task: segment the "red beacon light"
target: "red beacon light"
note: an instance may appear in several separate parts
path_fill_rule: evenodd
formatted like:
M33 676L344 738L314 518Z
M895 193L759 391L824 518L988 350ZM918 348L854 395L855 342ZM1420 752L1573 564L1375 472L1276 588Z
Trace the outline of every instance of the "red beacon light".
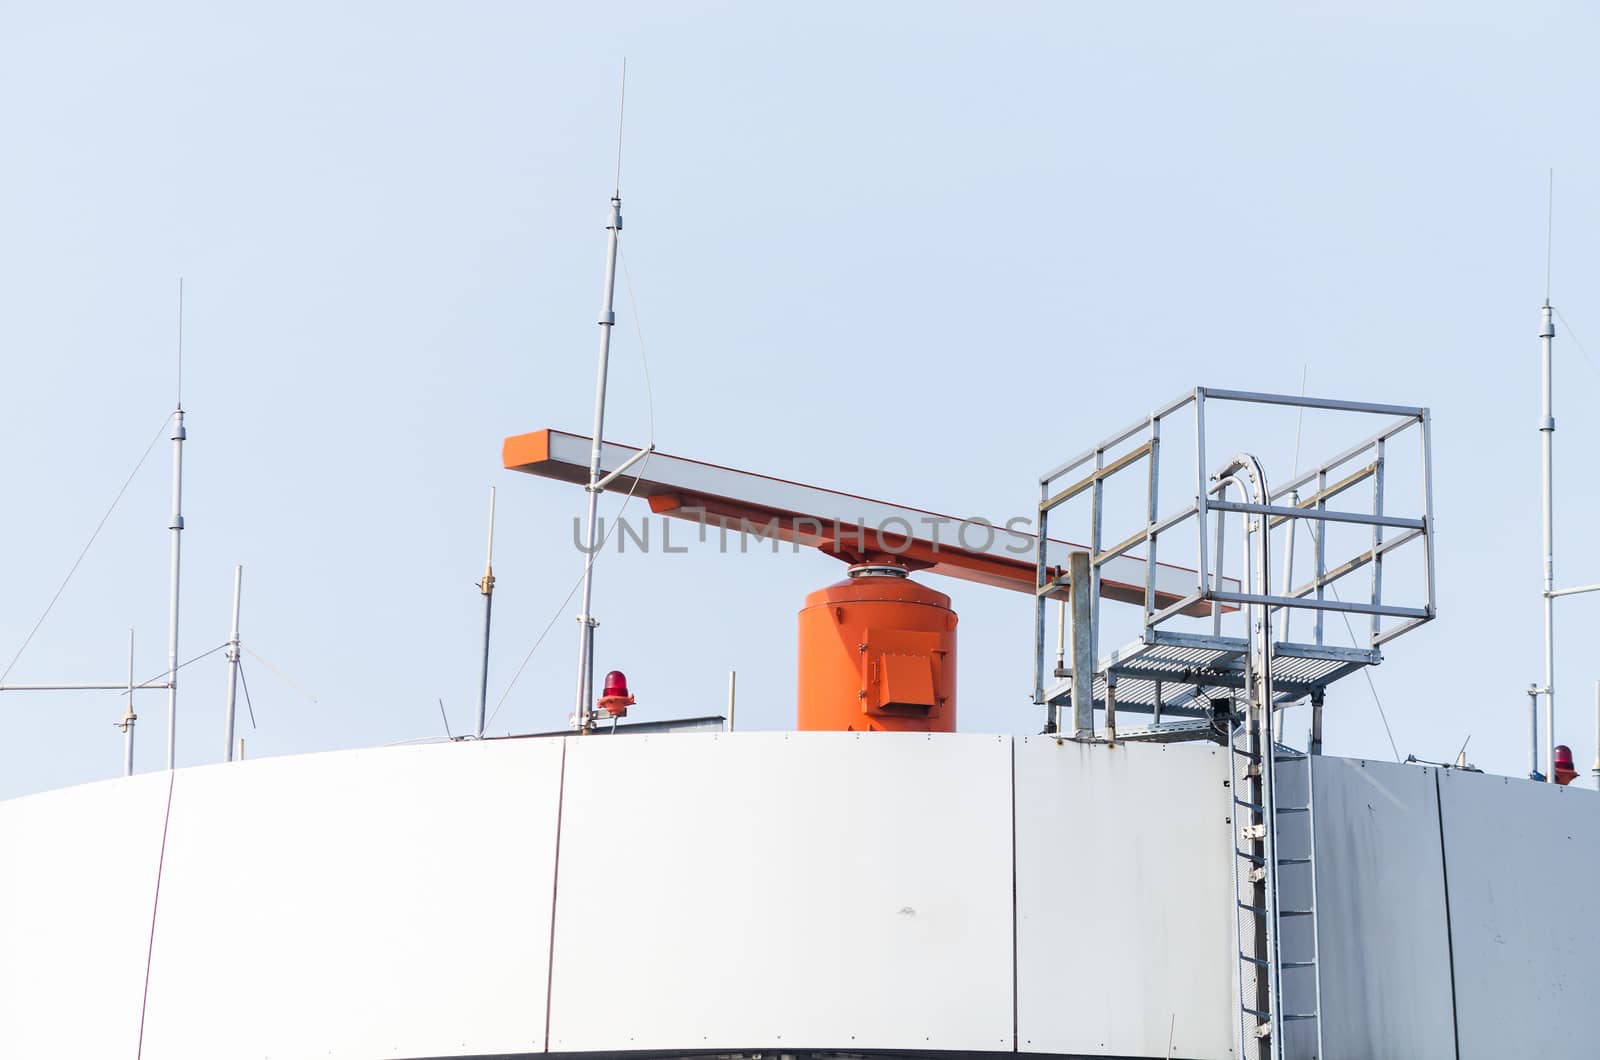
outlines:
M1553 759L1553 778L1555 783L1559 785L1566 785L1571 783L1578 775L1574 765L1573 755L1570 747L1563 745L1558 745L1554 748Z
M612 718L626 717L628 706L635 704L635 698L629 691L625 674L620 671L610 671L605 676L602 695L597 704L597 709Z

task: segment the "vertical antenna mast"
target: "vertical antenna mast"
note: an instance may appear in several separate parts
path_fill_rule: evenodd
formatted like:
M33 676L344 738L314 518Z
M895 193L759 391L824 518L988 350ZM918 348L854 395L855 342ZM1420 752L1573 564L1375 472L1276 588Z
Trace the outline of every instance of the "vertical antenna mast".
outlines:
M476 733L479 738L483 738L486 722L487 685L489 672L492 599L495 580L492 571L492 560L495 513L495 488L491 486L489 506L489 525L485 573L479 584L480 591L484 598L483 650L480 683L480 695L478 707Z
M1542 411L1540 425L1542 456L1542 495L1544 646L1545 750L1545 761L1551 764L1545 778L1553 781L1554 718L1554 678L1555 660L1554 637L1553 511L1553 439L1555 428L1553 413L1553 374L1552 345L1555 332L1550 294L1551 259L1553 243L1553 172L1552 168L1547 201L1547 291L1541 314L1540 338L1541 342ZM1533 740L1533 762L1530 767L1530 777L1538 778L1538 740ZM1536 732L1536 718L1531 724Z
M134 728L137 718L134 708L135 679L134 674L134 630L130 627L129 634L128 681L127 688L128 701L126 713L118 723L125 736L124 763L124 776L132 776L134 767Z
M240 618L242 583L242 565L235 565L231 631L225 654L229 667L229 680L226 701L225 742L225 761L232 761L234 757L235 737L235 713L240 661Z
M1552 306L1547 299L1541 311L1541 353L1543 398L1540 426L1542 450L1543 573L1544 633L1544 685L1542 691L1545 702L1545 762L1553 762L1554 732L1554 670L1555 666L1554 633L1553 522L1553 440L1555 421L1553 416L1552 347L1554 332ZM1532 772L1538 773L1538 762L1534 761ZM1545 778L1551 780L1553 770Z
M178 392L171 439L173 443L173 473L172 512L169 528L171 535L169 619L169 667L167 677L168 703L167 732L167 769L175 768L175 732L177 712L177 678L179 642L179 606L181 539L184 522L181 512L182 486L182 448L186 435L181 395L182 338L183 322L183 282L180 277L178 307Z
M586 544L580 615L580 653L576 709L572 721L574 729L585 733L593 728L594 629L598 624L591 612L594 562L597 550L597 508L599 495L602 491L601 478L604 414L611 332L615 322L613 307L619 233L622 228L620 190L621 132L625 101L625 66L624 62L622 98L619 104L619 133L615 191L611 198L602 306L599 319L600 337L589 475L587 489Z

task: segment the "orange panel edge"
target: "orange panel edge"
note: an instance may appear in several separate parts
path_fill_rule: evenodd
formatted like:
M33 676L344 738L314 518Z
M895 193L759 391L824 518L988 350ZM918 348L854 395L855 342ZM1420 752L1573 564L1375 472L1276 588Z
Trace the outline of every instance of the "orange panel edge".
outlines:
M550 459L550 428L534 432L506 437L502 445L502 457L504 468L512 470L521 470L529 466L546 462Z

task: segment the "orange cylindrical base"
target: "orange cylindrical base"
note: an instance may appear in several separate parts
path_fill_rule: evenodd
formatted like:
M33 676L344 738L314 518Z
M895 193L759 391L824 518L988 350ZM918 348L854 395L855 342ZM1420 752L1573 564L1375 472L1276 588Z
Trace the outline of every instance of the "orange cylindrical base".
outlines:
M799 614L798 723L799 730L954 732L956 725L956 618L947 596L894 573L861 573L810 594Z

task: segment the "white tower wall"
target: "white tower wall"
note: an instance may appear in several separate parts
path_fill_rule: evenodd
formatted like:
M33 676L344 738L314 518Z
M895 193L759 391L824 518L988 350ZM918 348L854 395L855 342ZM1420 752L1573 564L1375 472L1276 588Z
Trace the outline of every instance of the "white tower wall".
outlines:
M1229 1058L1236 1017L1227 751L1207 745L1090 747L1048 739L958 734L743 733L604 736L469 742L266 759L122 779L0 802L0 1056L194 1058L531 1056L545 1053L916 1052L1147 1056ZM1450 1056L1578 1057L1590 1054L1600 899L1588 883L1600 870L1600 799L1595 793L1430 768L1318 758L1314 768L1324 1057Z

